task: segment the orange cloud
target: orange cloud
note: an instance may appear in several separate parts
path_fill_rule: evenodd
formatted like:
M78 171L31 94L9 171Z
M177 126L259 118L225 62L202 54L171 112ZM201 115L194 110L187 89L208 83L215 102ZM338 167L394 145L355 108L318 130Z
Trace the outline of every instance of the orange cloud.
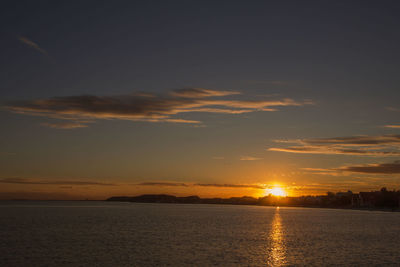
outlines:
M400 125L386 125L383 127L390 128L397 128L395 129L399 128L400 130Z
M267 148L267 150L272 151L294 153L310 154L345 155L370 156L381 157L400 156L400 135L384 135L380 136L354 136L348 137L326 138L305 139L291 140L276 140L275 143L292 144L298 144L295 146Z
M264 158L260 158L249 156L243 156L239 159L242 161L254 161L261 160Z
M80 123L70 122L66 122L68 123L42 123L41 125L51 128L60 129L68 129L83 128L87 127L87 125Z

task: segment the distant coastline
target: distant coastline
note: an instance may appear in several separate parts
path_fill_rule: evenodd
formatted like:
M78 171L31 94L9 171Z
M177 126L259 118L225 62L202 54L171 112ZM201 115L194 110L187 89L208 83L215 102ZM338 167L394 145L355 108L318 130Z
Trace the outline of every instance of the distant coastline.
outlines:
M127 196L116 196L108 198L106 201L128 202L147 203L163 203L186 204L214 204L237 205L277 206L300 207L353 209L362 210L398 211L400 211L400 191L389 191L383 188L380 191L362 192L355 194L350 191L334 193L329 192L325 195L313 196L287 197L281 197L270 195L262 197L256 198L248 196L225 198L201 198L197 196L193 196L179 197L171 195L161 194L149 194L129 197Z

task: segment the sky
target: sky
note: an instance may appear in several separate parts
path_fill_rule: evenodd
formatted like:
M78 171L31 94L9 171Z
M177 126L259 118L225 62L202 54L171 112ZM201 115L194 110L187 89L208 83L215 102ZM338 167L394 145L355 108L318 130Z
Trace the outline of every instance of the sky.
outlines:
M324 194L328 191L371 191L386 187L390 190L400 190L400 49L400 2L394 1L4 1L0 10L0 148L0 199L103 199L111 196L164 193L181 196L198 195L202 197L263 196L273 187L280 186L291 196Z

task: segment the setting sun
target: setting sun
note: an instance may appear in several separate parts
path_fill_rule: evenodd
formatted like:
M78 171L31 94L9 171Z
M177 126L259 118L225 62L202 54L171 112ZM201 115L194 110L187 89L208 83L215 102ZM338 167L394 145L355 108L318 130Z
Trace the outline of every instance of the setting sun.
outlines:
M283 197L287 196L287 194L285 190L283 188L279 187L274 187L266 190L267 194L272 194L274 196L278 196Z

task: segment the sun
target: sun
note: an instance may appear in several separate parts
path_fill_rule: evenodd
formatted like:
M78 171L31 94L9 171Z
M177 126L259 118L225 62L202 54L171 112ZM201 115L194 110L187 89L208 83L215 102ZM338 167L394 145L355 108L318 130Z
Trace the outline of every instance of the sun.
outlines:
M274 196L284 197L288 195L287 194L285 190L283 188L275 186L275 187L265 190L267 191L267 194L272 194Z

